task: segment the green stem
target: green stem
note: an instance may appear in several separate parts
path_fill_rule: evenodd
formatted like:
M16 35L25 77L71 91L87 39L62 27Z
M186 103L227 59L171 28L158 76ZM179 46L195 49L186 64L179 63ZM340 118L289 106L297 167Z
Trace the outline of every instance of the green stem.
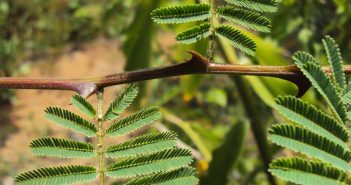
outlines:
M210 19L209 18L210 27L210 31L211 33L209 37L207 52L206 57L207 58L211 61L213 61L214 55L214 43L215 37L214 24L215 8L216 5L215 0L210 0L210 4L212 5L211 9L212 15Z
M247 116L251 126L251 130L258 148L259 153L264 167L264 171L266 174L267 178L271 185L275 185L277 184L272 174L268 171L270 162L272 161L271 148L267 141L266 128L263 123L257 110L257 101L253 91L246 84L242 77L232 77L232 79L235 83L237 87Z
M257 102L255 99L254 93L250 87L248 87L243 78L240 76L238 77L232 77L232 79L236 85L238 90L239 95L241 98L247 116L251 126L251 130L258 148L259 153L263 163L264 171L266 174L267 178L271 185L275 185L277 184L272 174L268 171L270 163L272 159L270 146L268 143L266 133L266 129L258 113L257 108ZM228 54L219 42L219 48L222 53L224 58L227 63L231 60Z
M103 122L103 109L102 111L103 103L103 89L99 89L97 92L98 107L97 111L98 125L98 142L97 147L98 151L99 169L99 175L100 185L104 185L105 179L105 156L104 158L105 152L103 138L104 137Z

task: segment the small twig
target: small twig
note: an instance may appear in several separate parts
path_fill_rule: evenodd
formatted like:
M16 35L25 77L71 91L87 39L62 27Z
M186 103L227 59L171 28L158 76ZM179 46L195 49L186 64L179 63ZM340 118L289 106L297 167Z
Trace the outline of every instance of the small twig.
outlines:
M151 68L115 74L100 77L79 79L44 78L28 78L6 77L0 77L0 88L13 89L36 89L59 90L70 90L78 93L85 97L87 97L97 92L98 89L116 85L143 81L147 80L164 78L184 75L199 74L218 74L241 75L263 76L284 79L294 83L299 87L299 95L303 94L310 86L308 80L304 77L300 71L295 65L283 66L271 66L249 65L238 65L220 64L212 62L198 53L193 51L188 51L192 56L192 58L180 64L157 68ZM351 74L351 65L346 65L343 70L347 74ZM329 67L323 67L324 71L328 73L331 71Z

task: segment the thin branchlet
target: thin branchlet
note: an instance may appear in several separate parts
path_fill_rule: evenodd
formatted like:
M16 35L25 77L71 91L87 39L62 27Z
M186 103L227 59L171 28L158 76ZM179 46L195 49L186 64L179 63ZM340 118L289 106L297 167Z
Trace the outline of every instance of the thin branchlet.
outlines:
M308 80L304 77L299 69L295 65L283 66L270 66L248 65L241 65L219 64L210 61L206 58L194 51L190 51L192 58L180 64L157 68L150 68L127 72L92 78L72 79L62 79L58 78L54 79L42 78L27 78L5 77L0 77L0 88L7 89L36 89L59 90L67 90L74 91L85 97L87 97L97 92L98 88L104 88L117 85L144 81L154 79L158 79L185 75L198 74L216 74L239 75L264 76L269 77L273 77L287 80L297 85L301 89L305 89L306 84L308 84ZM351 65L345 65L343 70L345 74L351 74ZM330 67L322 67L325 72L330 73L331 71Z

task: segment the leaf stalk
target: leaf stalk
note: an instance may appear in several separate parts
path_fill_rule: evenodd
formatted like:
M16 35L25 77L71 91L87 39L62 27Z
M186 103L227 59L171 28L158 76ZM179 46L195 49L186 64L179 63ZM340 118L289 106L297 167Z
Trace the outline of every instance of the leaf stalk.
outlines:
M98 151L99 169L99 177L100 185L104 185L105 181L105 153L103 137L104 137L103 122L103 94L104 90L103 89L99 89L97 92L98 107L97 111L98 125L98 142L97 147Z
M209 20L210 28L210 32L211 32L209 37L208 44L207 52L206 57L211 61L213 61L214 55L215 50L214 52L215 35L215 31L214 26L215 20L214 22L216 11L215 7L216 5L216 1L214 0L210 0L210 4L212 5L210 10L212 14Z

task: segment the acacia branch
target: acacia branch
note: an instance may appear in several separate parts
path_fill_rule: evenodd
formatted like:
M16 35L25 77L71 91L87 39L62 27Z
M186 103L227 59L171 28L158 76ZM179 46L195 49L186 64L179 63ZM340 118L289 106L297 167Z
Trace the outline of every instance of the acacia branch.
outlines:
M0 88L7 89L36 89L59 90L69 90L74 91L85 97L87 97L97 92L98 89L116 85L143 81L153 79L157 79L184 75L199 74L218 74L241 75L262 76L278 78L290 81L298 86L299 90L298 97L304 94L310 86L309 82L295 65L283 66L272 66L250 65L240 65L220 64L211 62L206 58L194 51L188 51L192 56L192 58L182 63L165 67L145 69L109 75L101 77L78 79L45 78L28 78L6 77L0 77ZM347 74L351 74L351 65L345 65L343 71ZM331 69L328 67L323 67L325 72L330 73Z

